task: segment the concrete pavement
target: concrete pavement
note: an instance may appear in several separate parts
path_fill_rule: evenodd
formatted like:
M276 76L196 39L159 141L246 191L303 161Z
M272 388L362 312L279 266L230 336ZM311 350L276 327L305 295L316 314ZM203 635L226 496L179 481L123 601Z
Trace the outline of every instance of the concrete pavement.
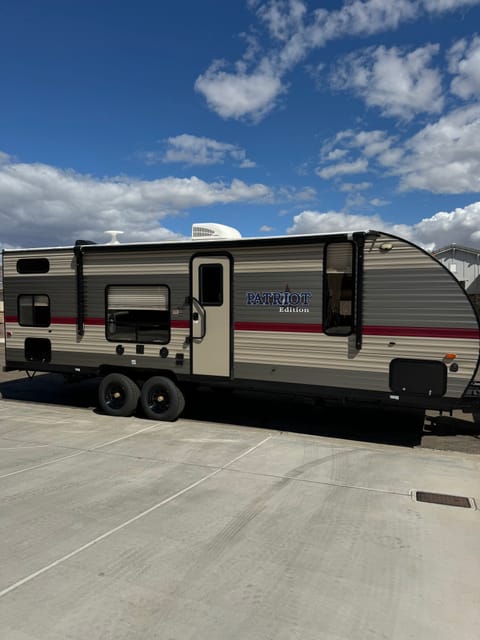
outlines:
M125 419L99 415L92 410L93 389L76 385L54 404L6 398L0 401L0 534L0 627L6 640L227 640L418 640L476 640L480 626L480 510L419 502L412 498L412 489L470 497L480 506L480 456L314 435L303 431L300 417L297 433L265 424L264 415L252 415L250 423L239 424L185 417L174 423L152 423L137 417ZM49 379L39 381L47 394Z

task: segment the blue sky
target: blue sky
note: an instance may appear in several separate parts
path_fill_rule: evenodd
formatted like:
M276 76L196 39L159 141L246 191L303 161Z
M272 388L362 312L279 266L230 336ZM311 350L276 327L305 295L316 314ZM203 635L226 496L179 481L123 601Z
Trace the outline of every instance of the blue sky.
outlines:
M237 227L244 237L372 228L386 229L431 249L454 242L480 248L480 0L410 0L238 1L212 0L176 2L105 0L98 1L6 0L0 4L0 247L71 245L77 238L106 242L105 229L123 229L122 241L147 241L189 236L193 222L219 222Z

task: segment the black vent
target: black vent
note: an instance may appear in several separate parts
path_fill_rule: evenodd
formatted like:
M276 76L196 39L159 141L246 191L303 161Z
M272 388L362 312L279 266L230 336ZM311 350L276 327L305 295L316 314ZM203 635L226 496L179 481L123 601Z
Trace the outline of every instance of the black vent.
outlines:
M417 491L415 495L417 501L422 502L438 504L449 506L468 508L472 508L472 504L469 498L465 497L452 495Z

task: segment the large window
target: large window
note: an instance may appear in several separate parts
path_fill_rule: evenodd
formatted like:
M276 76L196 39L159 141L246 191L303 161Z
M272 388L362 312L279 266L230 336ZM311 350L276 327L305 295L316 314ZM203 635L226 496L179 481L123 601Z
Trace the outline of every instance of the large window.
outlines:
M325 248L324 275L324 305L323 324L324 332L329 335L350 335L353 331L354 318L353 313L354 289L353 262L354 248L352 243L348 242L328 243Z
M131 285L119 286L115 285L107 288L107 316L106 331L107 339L113 341L126 341L142 343L157 343L164 344L170 341L170 324L169 291L168 286L156 285L147 285L141 286Z
M48 295L30 294L26 294L18 296L18 321L21 326L32 326L45 327L50 325L50 303Z

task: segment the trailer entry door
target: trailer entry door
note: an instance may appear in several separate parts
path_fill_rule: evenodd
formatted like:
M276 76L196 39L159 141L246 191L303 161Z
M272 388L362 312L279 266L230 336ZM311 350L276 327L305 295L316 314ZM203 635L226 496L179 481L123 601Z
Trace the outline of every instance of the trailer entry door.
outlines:
M230 376L231 346L231 291L230 258L224 255L216 256L198 256L193 259L191 268L192 294L191 320L192 352L192 373L199 375Z

